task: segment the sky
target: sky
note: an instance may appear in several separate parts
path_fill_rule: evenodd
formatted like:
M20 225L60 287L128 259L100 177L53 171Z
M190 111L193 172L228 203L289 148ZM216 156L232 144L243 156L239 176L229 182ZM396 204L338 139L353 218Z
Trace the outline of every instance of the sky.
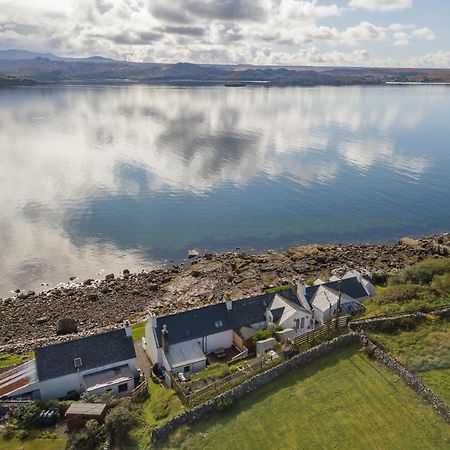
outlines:
M450 0L163 0L0 0L0 49L16 48L42 52L51 52L61 56L83 57L97 55L123 60L154 62L182 62L228 64L380 66L423 67L450 67Z

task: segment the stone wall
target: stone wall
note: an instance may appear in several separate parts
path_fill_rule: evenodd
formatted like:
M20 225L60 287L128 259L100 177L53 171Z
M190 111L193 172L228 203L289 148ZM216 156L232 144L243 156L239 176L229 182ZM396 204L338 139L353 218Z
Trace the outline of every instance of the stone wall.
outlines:
M442 318L450 317L450 308L443 308L445 309L435 310L429 313L417 312L397 315L393 316L379 317L371 319L362 320L350 322L349 326L353 331L368 330L377 330L381 324L385 325L388 324L392 324L394 326L399 323L404 319L411 319L419 321L426 319L428 314L432 314Z
M390 356L383 351L369 340L366 335L361 335L362 342L367 348L371 357L372 357L383 364L396 374L410 387L436 410L444 419L448 423L450 423L450 408L417 378L403 366Z
M214 411L220 410L223 405L227 405L290 371L305 365L320 357L329 353L338 348L352 344L359 344L362 336L358 333L349 333L319 345L307 351L296 356L291 359L255 376L236 387L208 401L173 418L169 421L153 430L151 438L154 445L163 441L174 431L181 426L185 425L189 425L201 419L210 413Z

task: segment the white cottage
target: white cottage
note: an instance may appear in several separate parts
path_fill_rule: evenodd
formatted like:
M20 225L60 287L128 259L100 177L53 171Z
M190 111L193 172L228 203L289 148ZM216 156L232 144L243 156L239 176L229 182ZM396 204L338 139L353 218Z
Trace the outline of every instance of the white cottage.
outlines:
M313 326L311 309L307 303L302 304L294 291L290 290L272 294L267 294L240 300L225 302L175 314L158 317L150 317L146 325L145 341L144 346L151 361L167 372L173 371L187 375L201 370L207 365L207 355L218 350L233 349L237 352L247 352L252 343L252 338L258 329L279 326L286 330L290 330L290 336L295 336L307 332Z
M39 348L35 352L35 359L0 376L0 397L15 398L24 397L36 399L59 399L84 393L91 394L98 394L109 392L120 396L130 394L135 386L135 379L140 375L136 366L136 356L131 334L131 326L126 328Z

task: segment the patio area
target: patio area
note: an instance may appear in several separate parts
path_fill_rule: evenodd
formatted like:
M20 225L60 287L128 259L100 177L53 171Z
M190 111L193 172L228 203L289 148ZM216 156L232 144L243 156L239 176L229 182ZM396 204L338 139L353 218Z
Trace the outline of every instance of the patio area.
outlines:
M241 353L241 352L237 347L233 346L225 349L220 349L214 352L209 352L206 356L208 364L229 363L233 358Z

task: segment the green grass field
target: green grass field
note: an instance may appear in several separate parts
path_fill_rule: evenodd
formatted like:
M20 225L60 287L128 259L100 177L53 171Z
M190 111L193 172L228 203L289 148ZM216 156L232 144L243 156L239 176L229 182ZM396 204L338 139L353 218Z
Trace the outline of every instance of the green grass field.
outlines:
M391 333L372 332L368 335L373 341L388 350L390 354L417 376L444 401L450 405L450 320L438 320L436 321L428 321L420 323L414 330Z
M275 449L376 449L384 450L405 449L448 449L450 445L450 427L419 397L398 378L377 362L370 360L353 347L349 347L322 358L265 386L234 404L230 409L215 415L189 429L180 429L171 438L166 448L196 449Z

